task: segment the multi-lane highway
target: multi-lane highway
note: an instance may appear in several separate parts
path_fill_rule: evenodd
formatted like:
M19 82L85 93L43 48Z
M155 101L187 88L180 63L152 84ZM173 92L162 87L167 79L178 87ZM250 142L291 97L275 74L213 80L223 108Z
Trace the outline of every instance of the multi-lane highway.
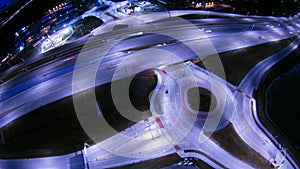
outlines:
M297 26L294 19L252 16L248 17L230 14L214 13L226 18L210 18L185 20L176 17L185 14L203 14L203 12L187 11L173 11L169 12L128 17L122 20L108 23L94 31L92 37L78 41L37 56L27 61L20 67L16 66L1 74L0 99L0 128L16 119L36 109L65 97L73 95L102 84L127 77L145 70L154 69L158 78L158 83L151 97L151 112L153 116L146 121L139 122L122 132L112 131L113 136L89 148L85 151L72 153L68 155L53 157L30 159L0 160L0 168L48 168L81 168L84 160L88 163L90 168L100 168L115 167L160 157L168 154L175 153L182 157L191 156L197 157L216 168L254 168L251 165L232 155L203 133L221 129L231 122L239 135L247 144L267 160L272 161L277 160L275 166L280 165L284 168L299 168L289 154L285 155L281 153L276 139L259 123L254 106L255 101L251 97L252 93L264 73L271 67L292 52L299 44L298 38L287 47L257 64L244 78L239 86L234 86L224 79L225 75L222 71L222 65L216 54L223 52L235 50L268 42L273 42L297 36ZM189 107L187 100L187 90L194 87L201 87L209 90L217 97L217 107L209 112L197 112ZM95 104L93 99L82 101L86 96L77 95L74 99L76 111L82 110L101 115L101 108ZM216 57L214 64L206 64L208 71L198 67L189 61L193 59L205 60L205 57ZM127 29L119 29L112 31L115 24L129 24ZM89 126L85 126L79 114L79 120L89 135ZM188 153L183 150L195 150L195 153ZM159 20L171 16L171 20Z

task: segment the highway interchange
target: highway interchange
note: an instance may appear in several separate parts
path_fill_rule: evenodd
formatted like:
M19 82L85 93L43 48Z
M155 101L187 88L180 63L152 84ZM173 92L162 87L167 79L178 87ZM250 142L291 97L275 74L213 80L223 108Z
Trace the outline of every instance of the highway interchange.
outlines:
M92 136L95 130L90 128L100 125L112 131L111 137L84 150L61 156L29 159L22 159L0 160L0 168L82 168L82 155L89 168L108 168L126 165L164 156L169 154L176 153L181 157L193 157L198 158L215 168L254 168L251 165L230 154L212 140L204 132L219 130L231 122L239 135L249 146L274 165L284 168L299 168L294 160L289 154L282 153L280 143L264 127L257 117L255 105L255 101L252 97L253 90L256 89L264 73L298 47L299 43L298 37L288 46L259 63L247 74L239 85L235 86L224 80L225 75L222 71L222 66L217 54L223 52L294 37L298 35L297 15L292 18L285 18L250 16L246 16L230 14L214 13L225 18L211 18L184 20L176 17L187 14L195 14L202 15L208 12L186 11L172 11L160 13L148 14L127 17L107 24L95 30L88 40L83 39L38 56L27 61L20 67L15 67L1 74L2 81L0 88L0 128L16 119L38 108L68 96L74 95L74 106L80 122L87 133L92 130ZM93 90L93 87L130 76L149 69L154 70L159 81L150 99L152 117L139 122L122 132L113 131L101 116L101 108L96 103L92 95L85 96L80 94L86 90ZM196 112L189 107L187 101L187 90L193 87L202 87L211 91L217 97L217 107L210 112ZM215 57L214 65L207 63L206 71L190 61L197 59L202 60L206 57ZM80 116L82 111L90 112L91 116L99 119L91 122L98 123L90 126L85 125L87 121ZM128 23L128 28L111 31L113 25ZM47 62L37 66L29 67L37 61L45 58ZM177 19L156 21L167 17L172 17ZM23 70L14 76L9 74L19 70ZM196 150L188 153L184 150ZM164 94L167 89L169 94Z

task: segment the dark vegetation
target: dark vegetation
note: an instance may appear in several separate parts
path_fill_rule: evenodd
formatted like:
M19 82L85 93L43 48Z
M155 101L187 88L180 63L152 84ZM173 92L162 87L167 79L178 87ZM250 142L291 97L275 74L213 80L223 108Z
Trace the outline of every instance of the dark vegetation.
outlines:
M42 107L17 119L0 129L0 131L4 137L4 143L0 140L0 158L23 158L61 155L81 150L83 147L83 143L93 144L94 142L84 131L79 122L73 105L73 101L72 97L68 97ZM127 112L135 118L134 122L125 118L116 108L112 99L111 90L111 83L106 84L96 87L95 90L96 97L101 109L101 114L99 118L103 118L117 131L121 131L127 128L139 121L150 116L149 107L149 94L156 87L157 80L153 73L145 75L138 75L134 77L130 84L130 89L125 91L130 100L135 107L144 112ZM101 131L97 137L97 141L101 141L113 135L110 133L104 129L100 130ZM113 82L122 84L127 78ZM87 91L77 95L86 95L91 94ZM118 88L116 92L122 92L123 88Z
M188 102L193 109L199 111L209 112L209 110L213 110L216 106L217 103L216 100L215 96L209 91L206 89L198 87L199 88L192 88L188 90Z
M274 66L264 75L259 85L258 89L254 91L254 96L257 101L257 107L258 115L263 124L279 141L287 150L296 161L300 165L300 154L299 145L297 141L297 136L299 139L299 134L298 115L299 111L294 106L298 107L298 103L296 98L291 98L291 96L299 94L299 89L294 87L288 88L298 84L297 73L290 69L296 66L300 63L300 50L298 49L293 52L290 55ZM266 93L272 82L274 82L273 85L277 85L277 91L273 91L276 93L272 99L275 100L280 100L280 103L276 103L271 101L270 97L266 97ZM286 77L290 83L275 81L279 76ZM290 76L289 71L293 71L295 76ZM282 107L277 110L278 106ZM294 129L287 130L292 127ZM289 137L292 133L293 137ZM279 85L276 84L279 82ZM268 103L270 101L272 102Z
M239 49L222 53L219 54L219 57L222 63L225 72L226 80L235 85L238 85L247 73L258 63L264 59L279 51L285 47L286 47L295 39L294 37L289 39L273 42L271 42L241 49ZM211 57L207 57L201 61L196 64L204 68L206 67L203 65L210 65L214 62L212 61ZM202 63L204 62L205 64Z

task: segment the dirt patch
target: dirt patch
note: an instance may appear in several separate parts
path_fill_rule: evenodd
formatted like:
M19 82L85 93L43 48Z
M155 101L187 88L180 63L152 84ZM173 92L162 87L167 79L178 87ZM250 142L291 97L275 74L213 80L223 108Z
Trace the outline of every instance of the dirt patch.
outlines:
M188 102L191 107L192 108L197 111L202 111L209 112L209 110L213 110L216 106L217 102L215 96L209 91L203 88L196 87L198 88L192 88L188 90Z
M129 94L130 100L132 104L137 110L142 111L146 111L150 109L150 106L149 97L151 93L154 89L157 83L157 79L154 75L152 76L142 76L138 75L134 77L130 84L129 89Z
M156 168L167 169L200 169L198 168L205 169L211 169L213 168L201 160L194 158L183 158L185 159L180 158L177 154L171 154L169 155L151 160L146 161L138 163L120 167L115 168L118 169L141 169L139 168L148 169ZM190 162L192 162L192 165L188 165L186 164Z
M0 136L0 159L13 158L28 158L37 157L54 156L66 154L80 150L83 148L83 143L95 144L94 143L91 138L86 134L78 120L77 115L74 109L73 98L71 97L66 97L66 98L59 100L48 105L44 106L17 119L0 129L4 139L4 144ZM136 121L139 121L151 115L149 111L149 93L155 88L157 81L156 76L147 74L147 76L138 76L131 81L131 92L126 89L127 93L135 106L145 111L143 113L129 112L134 114ZM116 131L121 131L136 123L134 121L128 120L120 114L116 108L112 99L110 87L111 87L111 83L95 87L95 92L97 100L100 104L102 112L102 117L95 116L98 118L104 118ZM101 128L99 133L97 133L97 141L104 140L114 134ZM87 90L77 95L90 95L91 91ZM127 78L115 82L122 84ZM119 87L120 92L125 89Z
M300 111L300 107L298 98L300 98L300 92L299 88L300 84L300 65L297 66L285 73L275 80L272 83L267 90L266 95L267 102L266 106L266 110L269 116L271 121L288 137L298 150L300 150L300 137L299 133L300 131L300 127L298 123L298 115Z
M58 101L43 107L21 117L10 123L0 130L3 132L5 143L0 145L0 158L20 158L41 157L46 156L59 155L77 151L82 149L84 142L92 143L92 142L82 129L76 116L73 106L72 98L68 96L68 98Z
M221 130L218 131L213 133L211 139L213 140L229 153L243 161L251 165L252 167L257 168L272 168L272 167L269 162L265 159L259 154L245 143L239 136L236 132L231 123L230 124Z
M172 155L163 156L165 157L158 158L151 160L146 161L139 163L129 165L120 167L116 167L116 169L138 169L142 168L145 169L160 168L169 166L175 163L177 163L182 160L181 159L177 154L170 154Z
M114 84L113 93L117 94L118 98L113 98L112 93L112 87L110 83L104 85L100 88L96 88L96 94L97 92L96 98L99 102L101 106L102 115L109 124L117 131L121 131L132 125L133 125L137 122L149 117L152 115L150 111L149 95L151 91L155 88L156 82L156 77L145 77L139 76L134 78L130 83L129 78L113 82ZM123 104L121 100L127 100L129 104ZM119 102L115 99L120 99L121 101ZM117 102L118 106L117 108L115 102ZM129 89L127 88L129 83ZM129 119L125 117L131 117ZM130 104L131 102L132 106Z
M267 88L268 88L273 81L275 79L283 73L289 70L300 62L300 49L297 49L297 50L293 52L287 57L267 71L263 77L259 85L258 89L254 91L254 97L256 100L258 116L260 120L261 120L263 124L279 141L288 151L289 154L295 159L299 166L300 164L300 153L299 148L297 151L297 149L286 136L284 132L283 134L276 125L274 127L274 125L267 114L265 106L266 106L266 100L265 96ZM292 123L297 123L298 118L294 118L295 122L289 122ZM293 98L292 100L298 100L294 98Z
M263 44L236 50L222 53L219 54L225 73L226 77L226 80L235 85L238 85L247 73L258 63L264 59L276 53L285 47L286 47L295 39L294 37L289 39L273 42L271 42ZM211 57L206 57L201 63L201 61L196 64L199 66L205 68L204 64L205 65L211 65L209 64L213 61L209 58ZM209 71L217 72L219 71L216 71L211 70ZM204 62L205 64L202 63Z

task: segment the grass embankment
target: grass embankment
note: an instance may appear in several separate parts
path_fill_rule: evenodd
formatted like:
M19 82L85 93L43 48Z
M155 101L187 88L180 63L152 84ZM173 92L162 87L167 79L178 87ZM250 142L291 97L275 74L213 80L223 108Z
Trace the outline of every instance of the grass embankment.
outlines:
M223 129L213 133L211 137L211 139L218 143L221 147L234 156L243 161L251 165L252 167L257 168L272 168L272 167L268 161L268 160L264 159L261 155L254 150L243 141L236 132L232 125L233 124L230 124L224 128Z
M78 121L76 113L74 109L72 96L57 101L33 111L17 119L0 129L4 137L4 144L0 142L0 159L11 158L22 158L39 157L61 155L77 151L83 149L83 143L87 142L93 145L93 141L85 132ZM116 92L125 93L122 90L126 90L125 94L129 94L129 98L133 105L139 110L143 111L143 113L131 112L135 117L135 121L139 121L151 115L149 109L150 105L149 100L149 93L155 88L157 81L156 76L137 76L131 81L129 91L127 89L118 88ZM94 88L97 100L100 103L103 116L98 118L104 118L116 131L121 131L136 123L135 122L127 119L120 114L116 108L112 99L111 92L111 82ZM100 141L112 136L112 133L100 129L101 132L97 136L97 141ZM87 95L91 94L88 90L77 95ZM123 83L125 79L120 80L114 83Z
M295 39L294 37L289 39L273 42L271 42L263 44L245 48L226 52L218 54L222 64L225 72L226 80L235 85L238 85L247 73L258 63L268 57L276 53L285 47L286 47ZM212 59L208 56L201 62L198 62L197 65L202 67L205 68L203 63L210 63L206 65L210 65L211 62L212 64ZM214 71L217 72L219 71Z
M284 130L282 125L288 124L293 125L298 123L298 112L293 111L289 111L284 109L284 112L266 112L266 107L268 98L266 98L266 92L272 82L278 77L295 66L300 63L300 50L299 48L293 52L287 57L267 71L263 77L259 85L257 90L254 91L254 98L256 99L257 109L258 115L264 126L276 137L279 141L287 150L300 166L300 150L296 148L292 141L288 138L286 133L279 132ZM268 113L280 113L276 116L282 116L278 118L283 121L279 122L281 123L275 124L269 119ZM285 97L280 100L287 100L292 102L286 102L289 104L293 104L297 102L297 98L289 98ZM286 92L290 93L294 92L290 90L284 86L279 90L284 96ZM283 108L287 107L288 105L280 104ZM297 130L297 125L296 128L291 131ZM286 118L289 118L287 122Z

